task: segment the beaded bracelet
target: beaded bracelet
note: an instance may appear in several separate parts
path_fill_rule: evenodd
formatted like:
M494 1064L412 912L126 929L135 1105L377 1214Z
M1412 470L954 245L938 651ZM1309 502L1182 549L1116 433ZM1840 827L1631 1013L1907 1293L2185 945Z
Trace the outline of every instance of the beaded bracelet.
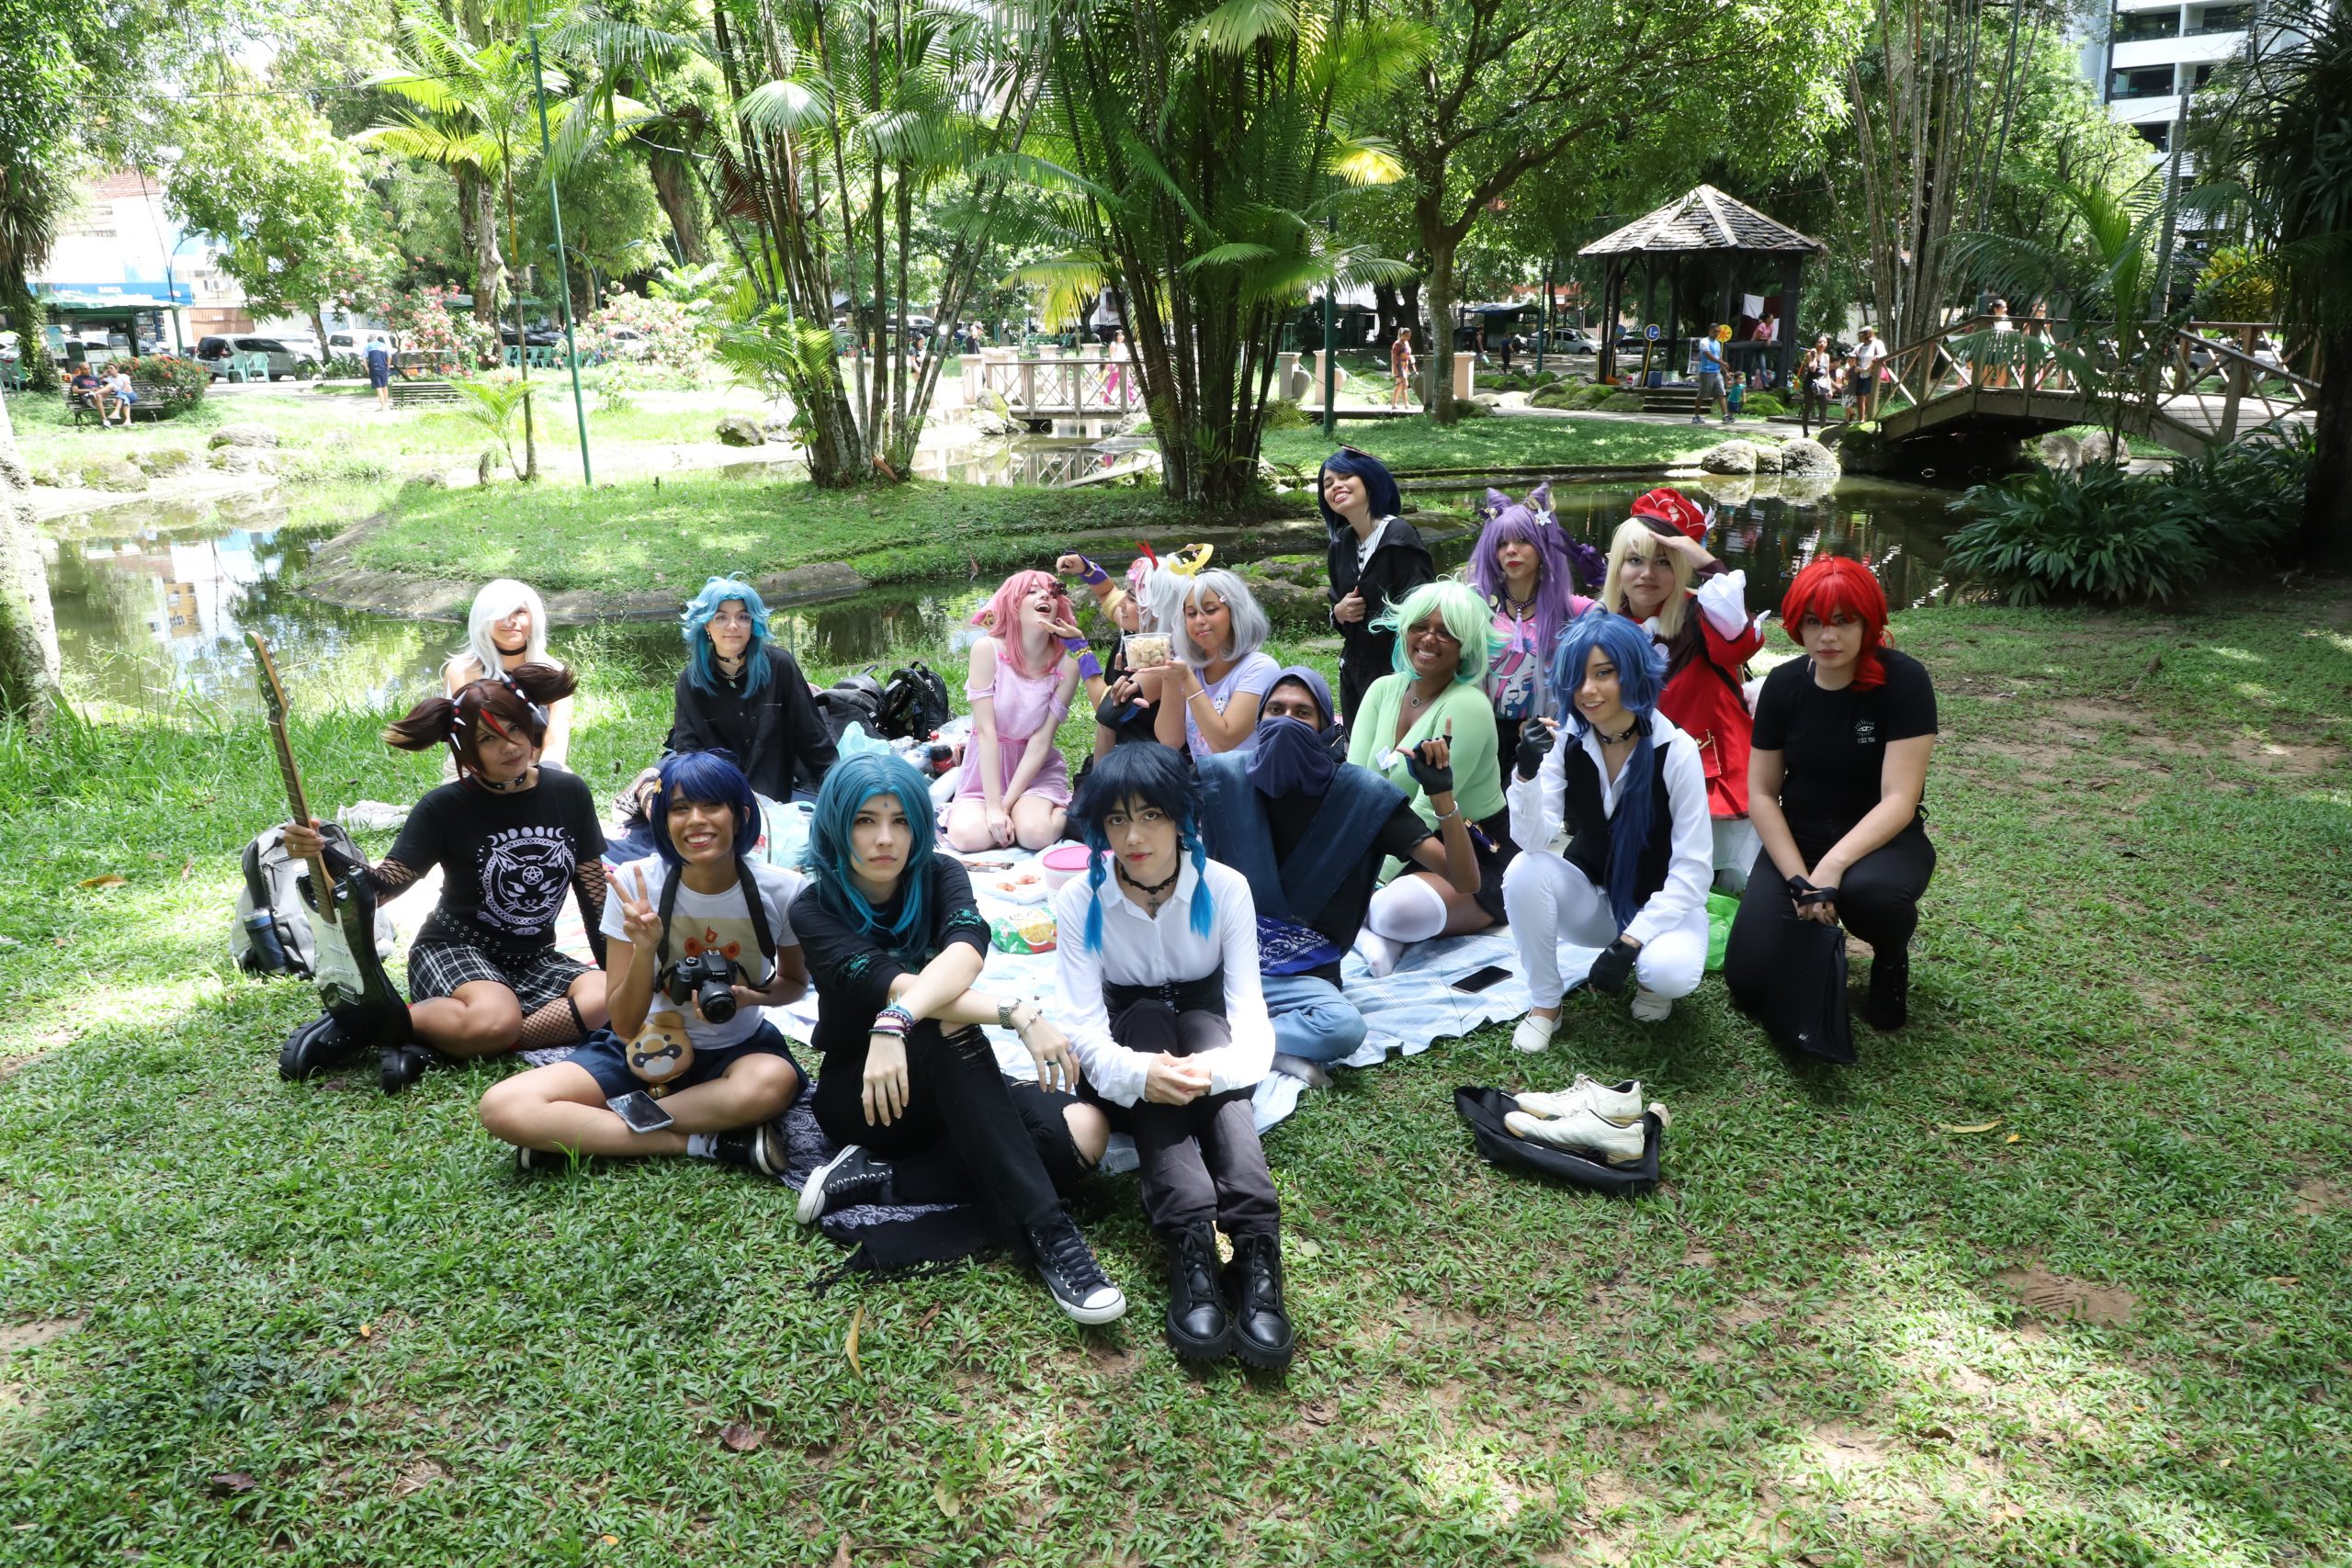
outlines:
M869 1033L876 1033L903 1036L913 1027L916 1021L909 1010L899 1005L893 1004L877 1012Z

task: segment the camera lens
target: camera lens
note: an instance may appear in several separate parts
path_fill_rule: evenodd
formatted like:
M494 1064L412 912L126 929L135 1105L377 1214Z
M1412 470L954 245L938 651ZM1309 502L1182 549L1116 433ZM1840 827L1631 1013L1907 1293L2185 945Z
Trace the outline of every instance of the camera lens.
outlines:
M697 1010L707 1022L725 1023L735 1016L739 1008L729 984L722 980L706 980L699 987L696 999Z

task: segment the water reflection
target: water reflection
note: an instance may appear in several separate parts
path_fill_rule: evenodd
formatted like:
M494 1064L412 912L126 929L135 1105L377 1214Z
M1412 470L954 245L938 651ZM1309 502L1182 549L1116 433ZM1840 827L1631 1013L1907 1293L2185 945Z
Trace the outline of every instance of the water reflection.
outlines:
M94 706L163 709L191 703L248 713L258 706L243 633L255 628L268 635L310 702L395 708L437 688L437 668L463 637L461 626L340 610L302 598L292 589L302 567L338 525L289 525L282 500L168 505L139 502L77 519L58 543L50 575L71 694ZM1684 487L1717 506L1717 553L1747 571L1753 607L1776 605L1793 571L1820 552L1848 555L1870 564L1897 605L1922 604L1940 587L1948 492L1860 479L1829 490L1786 492L1774 481L1721 481ZM958 580L908 586L777 613L775 632L811 669L879 662L910 649L929 649L934 666L953 667L954 649L971 636L967 619L992 584ZM674 623L653 621L555 629L550 641L558 656L587 638L605 663L627 661L665 680L684 656ZM1566 487L1555 491L1563 523L1575 535L1601 547L1645 481ZM1414 492L1408 503L1472 513L1482 491ZM1475 535L1466 529L1437 547L1442 568L1465 561ZM1099 446L1069 448L1114 459L1122 454Z

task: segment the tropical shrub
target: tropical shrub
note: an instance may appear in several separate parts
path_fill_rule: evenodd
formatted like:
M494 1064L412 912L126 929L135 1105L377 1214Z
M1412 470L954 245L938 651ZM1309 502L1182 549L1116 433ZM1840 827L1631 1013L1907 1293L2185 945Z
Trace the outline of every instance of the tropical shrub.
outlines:
M1777 395L1770 392L1749 391L1744 395L1741 411L1744 414L1754 417L1770 418L1783 415L1788 412L1786 406Z
M2241 442L2177 465L2165 476L2131 476L2114 464L2093 463L2073 472L2041 469L1995 486L1973 486L1954 506L1980 513L1947 541L1947 568L1958 577L1980 581L2020 605L2051 600L2164 601L2206 579L2219 563L2267 549L2287 537L2297 524L2315 450L2307 433L2284 438Z
M362 356L347 354L340 354L329 358L321 374L321 379L365 379L368 374L366 363Z
M380 302L380 314L405 351L423 355L427 367L441 376L461 375L497 363L501 355L495 332L469 314L451 310L448 302L455 290L430 286L384 296Z
M166 355L155 355L129 360L127 369L135 385L153 388L159 393L163 407L170 413L176 413L200 403L209 389L212 376L209 367L190 358Z

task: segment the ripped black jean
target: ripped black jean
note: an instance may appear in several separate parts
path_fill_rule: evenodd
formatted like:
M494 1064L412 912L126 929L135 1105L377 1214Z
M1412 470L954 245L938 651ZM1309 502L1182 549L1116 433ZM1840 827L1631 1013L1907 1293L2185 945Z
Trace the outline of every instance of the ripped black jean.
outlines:
M1059 1192L1074 1184L1088 1169L1071 1140L1063 1110L1075 1099L1004 1077L981 1031L965 1026L947 1035L935 1021L924 1021L906 1036L910 1092L904 1116L887 1126L866 1123L862 1099L867 1041L825 1053L813 1106L820 1126L836 1145L859 1144L891 1164L896 1198L904 1204L983 1202L1004 1238L1011 1239L1061 1214Z

